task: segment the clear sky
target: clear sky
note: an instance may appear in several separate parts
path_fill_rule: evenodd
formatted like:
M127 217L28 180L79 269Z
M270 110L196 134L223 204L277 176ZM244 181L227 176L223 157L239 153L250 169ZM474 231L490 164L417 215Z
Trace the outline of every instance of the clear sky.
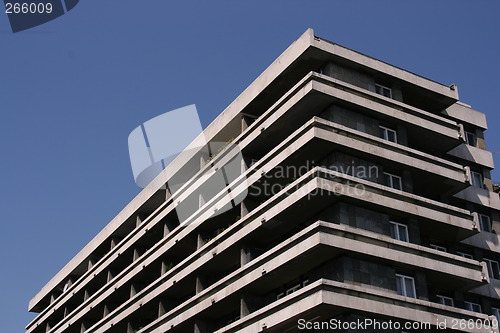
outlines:
M190 104L196 104L205 127L289 45L311 26L317 35L445 84L458 83L461 100L487 115L490 129L487 133L488 149L500 151L499 81L500 75L500 1L177 1L83 0L72 11L56 20L28 31L11 34L5 13L0 13L0 116L1 182L0 285L2 289L0 300L1 332L19 333L35 315L27 312L28 300L129 202L139 191L132 176L127 147L127 137L136 126L157 115ZM493 178L500 182L500 173L494 171ZM497 153L494 162L500 163Z

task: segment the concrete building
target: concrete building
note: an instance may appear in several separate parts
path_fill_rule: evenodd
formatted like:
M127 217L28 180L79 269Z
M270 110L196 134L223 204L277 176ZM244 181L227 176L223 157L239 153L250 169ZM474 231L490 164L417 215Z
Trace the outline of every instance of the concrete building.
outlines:
M493 168L492 154L486 150L483 133L487 128L485 115L460 102L456 85L446 86L315 36L312 30L306 31L206 128L204 135L208 140L229 143L208 158L195 149L186 149L152 183L135 198L30 301L29 311L40 313L25 329L31 333L89 332L301 332L313 329L344 332L381 332L375 326L359 327L351 323L392 323L393 332L440 332L444 322L449 330L472 332L497 332L489 327L500 315L500 237L500 198L494 191L490 173ZM223 190L201 199L198 190L212 176L200 177L208 170L221 168L235 158L235 150L244 156L240 174ZM170 176L182 173L185 184L174 192L167 186ZM184 203L193 213L181 224L175 210ZM214 212L229 205L230 209L214 217ZM405 326L421 322L433 325L426 327Z

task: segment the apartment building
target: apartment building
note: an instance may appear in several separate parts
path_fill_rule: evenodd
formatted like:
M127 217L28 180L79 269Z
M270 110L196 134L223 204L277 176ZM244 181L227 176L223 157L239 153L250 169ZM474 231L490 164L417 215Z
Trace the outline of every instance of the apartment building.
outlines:
M28 310L39 314L26 328L28 333L96 332L334 332L442 332L445 324L449 331L498 332L492 327L500 316L500 237L500 198L489 173L494 168L492 154L487 151L483 134L487 127L484 114L459 101L457 85L444 85L318 37L309 28L203 131L208 141L228 143L208 155L194 144L181 153L151 184L138 195L30 301ZM213 172L237 161L241 166L220 191L199 192L214 176ZM393 327L352 325L366 320ZM175 211L181 206L190 213L181 219ZM173 189L169 182L174 177L179 185Z

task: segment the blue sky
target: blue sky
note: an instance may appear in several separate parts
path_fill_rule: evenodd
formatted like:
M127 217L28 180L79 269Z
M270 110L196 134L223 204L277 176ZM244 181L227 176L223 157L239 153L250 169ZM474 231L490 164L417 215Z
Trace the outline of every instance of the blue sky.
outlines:
M191 1L179 2L155 0L145 1L116 0L112 1L83 0L71 12L42 26L16 34L11 34L5 14L0 13L0 50L2 65L0 80L0 137L2 186L0 205L2 231L0 235L0 259L3 267L0 273L2 332L19 333L35 315L26 312L29 299L140 191L133 179L127 149L127 135L139 124L162 113L190 104L196 104L204 127L212 120L288 46L310 26L319 36L446 84L458 83L461 100L486 114L490 128L486 135L489 149L500 151L499 117L500 94L498 80L500 76L500 1ZM500 182L500 174L494 171L493 178ZM496 153L495 162L500 163Z

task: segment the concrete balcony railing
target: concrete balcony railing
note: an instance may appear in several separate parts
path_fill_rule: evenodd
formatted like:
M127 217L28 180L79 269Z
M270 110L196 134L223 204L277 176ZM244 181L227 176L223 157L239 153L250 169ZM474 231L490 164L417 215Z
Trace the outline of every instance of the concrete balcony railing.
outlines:
M399 296L386 292L325 279L321 279L288 296L257 311L215 332L217 333L230 332L238 332L245 333L265 331L270 333L290 331L298 331L298 320L303 319L307 321L326 321L346 313L353 313L380 321L389 320L400 322L402 326L406 322L415 322L424 323L429 326L420 326L422 330L427 329L436 329L437 323L451 331L480 333L489 332L499 332L495 327L486 329L482 326L463 327L456 325L452 329L452 323L457 324L460 319L466 321L480 322L489 326L495 318L491 316L426 301ZM365 327L369 329L373 327Z
M184 323L189 321L196 316L203 316L203 312L213 307L215 302L223 307L224 302L232 297L244 288L246 293L252 294L252 289L260 280L264 279L267 290L271 291L283 281L283 277L307 274L307 270L346 252L358 256L367 256L371 254L372 260L378 260L386 262L392 265L397 265L425 271L428 275L437 274L446 287L453 288L454 283L461 288L484 284L484 265L476 261L467 259L407 243L396 241L390 238L346 226L323 222L316 222L254 260L189 300L168 312L149 325L138 331L141 332L157 331L162 332L168 329L177 328ZM394 291L382 291L393 299L398 297ZM115 321L127 316L114 317ZM259 293L266 292L259 286ZM88 332L95 332L91 328Z
M236 224L213 240L198 252L194 253L182 263L168 274L146 288L112 313L95 326L104 329L108 327L107 323L123 320L128 317L130 309L137 309L134 304L144 304L153 299L168 289L172 285L172 281L179 281L184 277L197 270L197 266L204 262L208 262L213 257L213 253L220 255L227 249L232 247L236 243L243 237L250 234L262 225L262 221L271 221L279 214L285 210L296 208L292 215L297 218L299 215L296 210L301 208L295 207L294 203L298 203L299 200L306 200L303 202L314 202L315 205L320 201L318 197L311 201L308 199L311 193L319 189L326 191L335 191L339 189L326 184L316 177L317 170L313 170L302 177L274 197L273 196L272 201L279 200L270 209L260 214L258 209L250 214L256 219L233 234L229 233L237 229L240 223ZM448 258L446 253L442 253L429 249L419 249L415 248L414 250L423 251L430 255L437 255L444 259L437 261L429 258L429 265L421 262L420 255L413 255L415 259L414 263L415 267L421 267L422 265L428 269L443 272L447 272L449 266L453 274L457 274L465 279L474 283L482 283L483 278L480 272L483 268L477 269L469 269L469 273L462 273L453 271L460 265L471 265L479 267L479 263L472 261L468 262L464 259L459 257L454 258ZM456 260L458 264L445 264L445 261L451 259ZM103 293L112 293L114 286L110 286ZM291 192L299 184L303 184L291 195L284 195ZM388 247L381 247L381 254L385 255ZM147 261L151 260L156 255L152 253L147 256ZM411 244L406 243L398 245L411 248ZM144 262L138 262L139 269ZM412 255L403 253L399 255L410 256ZM102 295L98 301L103 302ZM323 174L329 174L328 169ZM408 257L408 263L413 261ZM85 307L92 306L91 304L86 304ZM218 244L214 249L213 244ZM437 264L430 264L435 261ZM389 241L388 236L385 241ZM353 245L354 250L357 246ZM72 321L77 318L71 318Z
M334 101L341 101L365 108L384 116L406 122L410 126L416 126L426 133L432 133L442 145L453 147L459 142L459 128L454 122L439 116L420 110L414 110L410 107L405 111L404 106L382 104L356 95L345 89L360 89L355 87L349 87L342 83L316 73L309 73L272 106L247 129L234 140L234 145L238 145L242 151L248 147L263 149L269 149L269 142L278 142L287 138L291 132ZM153 195L158 196L159 190L168 180L168 175L175 173L190 156L185 157L174 163L161 175L127 207L98 235L60 272L41 290L30 303L29 309L40 312L53 307L47 300L52 292L80 268L92 254L94 250L110 239L125 222L135 218L134 214L139 214L142 206ZM189 181L180 189L176 199L183 195L185 191L190 192L190 188L196 187L195 181L201 177L194 175L193 181ZM168 198L155 206L155 214L169 206L174 198ZM222 153L211 162L214 166L228 158L227 154ZM371 93L362 89L358 93L367 94ZM278 123L292 125L297 127L282 126ZM146 218L146 223L154 218ZM374 99L382 97L373 95ZM133 232L141 233L139 229ZM394 104L398 101L389 101ZM206 172L203 168L200 173ZM81 272L75 275L81 276Z
M311 73L312 79L316 84L314 88L323 93L334 97L337 102L346 103L369 110L374 113L380 118L388 117L396 121L401 121L407 124L408 127L416 127L426 131L430 131L437 135L440 133L446 139L439 144L452 148L460 143L459 138L463 137L463 130L457 122L446 118L386 97L339 80L321 74Z
M352 184L361 183L369 189L371 193L366 197L354 197L358 200L364 200L366 204L379 206L386 210L392 210L401 214L417 216L424 224L428 221L430 226L437 221L443 224L446 237L456 237L461 238L475 233L473 216L467 211L462 210L404 192L392 190L383 186L351 177ZM310 152L312 148L317 149L317 140L324 141L316 138L315 134L318 129L314 118L299 129L292 135L275 148L253 166L239 179L239 183L231 185L233 195L238 195L260 179L269 171L292 156L294 151L302 150ZM173 232L163 241L150 250L147 260L138 260L111 281L92 297L75 310L75 314L83 308L106 296L117 283L124 283L136 274L137 268L152 262L172 246L175 239L183 239L199 225L211 216L213 202L222 205L231 200L227 195L227 191L222 191L220 195L215 197L193 214L191 219L186 222L187 228ZM56 301L28 326L28 330L34 329L38 323L48 318L54 309L61 306L86 285L92 282L93 276L110 266L113 261L118 259L121 253L135 243L148 229L152 228L175 209L175 205L171 201L165 203L165 208L143 222L139 228L125 240L117 246L83 276L80 281L69 288L67 293ZM345 179L346 175L337 174L338 179ZM68 320L73 315L68 315ZM193 186L198 186L195 182Z
M455 193L471 185L470 180L470 172L469 168L426 153L361 132L320 118L314 117L315 126L326 131L316 132L318 137L331 142L345 150L355 151L363 156L367 156L372 161L380 161L381 164L397 165L399 168L412 171L412 176L416 179L422 178L425 179L434 178L431 182L439 184L439 189L440 193L444 193L448 191ZM417 174L421 174L419 178Z
M463 143L455 148L448 152L448 154L470 162L484 166L488 168L493 169L494 167L494 163L492 153L489 151L485 150L475 147Z

